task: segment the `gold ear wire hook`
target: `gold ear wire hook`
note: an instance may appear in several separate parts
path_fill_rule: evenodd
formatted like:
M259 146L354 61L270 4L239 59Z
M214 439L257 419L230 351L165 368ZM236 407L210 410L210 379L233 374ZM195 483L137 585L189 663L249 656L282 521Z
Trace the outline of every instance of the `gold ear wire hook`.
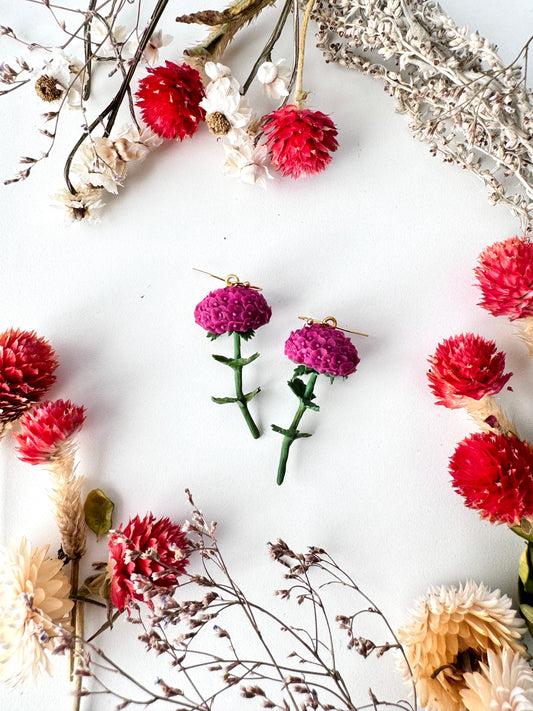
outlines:
M298 318L305 321L307 325L317 324L321 324L346 332L364 337L368 337L368 334L344 328L339 327L337 324L337 320L332 316L327 317L321 321L310 317L299 316Z
M257 286L252 286L249 281L241 282L238 276L234 274L228 275L225 279L219 276L215 275L211 273L197 268L193 268L193 270L206 274L212 277L225 282L228 287L240 286L253 289L255 290L262 291L262 288Z

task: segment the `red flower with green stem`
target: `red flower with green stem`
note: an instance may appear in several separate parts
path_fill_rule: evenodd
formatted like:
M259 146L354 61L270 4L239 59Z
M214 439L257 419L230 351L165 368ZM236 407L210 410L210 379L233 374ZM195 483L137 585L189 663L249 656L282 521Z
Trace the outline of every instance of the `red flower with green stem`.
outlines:
M299 400L299 405L290 427L285 429L273 424L272 429L284 436L280 457L277 478L278 485L282 484L285 477L288 457L290 448L296 439L312 435L298 430L298 426L307 408L318 412L319 406L315 403L314 387L319 374L326 374L332 383L336 377L347 377L355 371L359 362L357 350L348 337L337 328L335 319L331 317L320 323L310 321L303 328L291 333L285 344L285 354L298 365L288 383L289 387ZM301 378L302 374L310 376L306 384Z
M260 391L260 387L248 393L243 392L242 371L244 366L249 364L259 357L259 352L243 359L241 352L241 340L250 340L254 335L256 329L268 323L271 317L271 308L257 288L245 283L241 283L235 275L231 275L226 279L227 286L209 293L195 308L195 321L207 331L207 336L213 340L225 333L233 337L234 349L233 358L220 355L213 355L214 359L233 369L236 394L235 397L212 398L213 403L222 404L237 403L253 437L258 438L261 434L248 409L248 404Z

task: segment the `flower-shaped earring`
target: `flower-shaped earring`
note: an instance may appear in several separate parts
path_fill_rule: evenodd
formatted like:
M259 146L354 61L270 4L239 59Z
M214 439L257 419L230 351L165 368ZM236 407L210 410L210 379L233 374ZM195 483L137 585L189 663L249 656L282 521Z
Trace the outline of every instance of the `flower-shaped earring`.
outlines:
M248 409L248 404L260 391L260 386L248 393L243 393L242 376L242 368L260 357L258 352L244 359L241 354L241 339L247 341L254 336L255 330L269 322L272 313L270 307L260 292L260 288L239 280L237 276L232 274L225 279L214 277L226 282L226 287L210 292L196 307L194 315L196 323L206 330L208 338L213 340L225 333L233 335L234 349L233 358L220 355L213 355L214 359L232 368L234 372L236 397L212 398L212 401L218 404L237 403L254 438L258 438L260 433Z
M289 387L299 400L299 405L290 427L285 429L273 424L272 429L284 436L278 470L277 483L282 484L285 476L289 449L296 439L312 436L308 433L302 432L297 429L304 412L308 409L318 411L320 407L315 403L314 387L319 374L326 374L332 383L336 377L340 376L345 378L356 371L359 360L357 349L343 332L348 329L338 329L336 318L330 317L321 322L304 317L299 317L307 322L303 328L291 333L285 344L285 355L298 364L291 379L288 383ZM304 375L310 375L306 384L300 377ZM359 335L367 336L354 331L347 331Z

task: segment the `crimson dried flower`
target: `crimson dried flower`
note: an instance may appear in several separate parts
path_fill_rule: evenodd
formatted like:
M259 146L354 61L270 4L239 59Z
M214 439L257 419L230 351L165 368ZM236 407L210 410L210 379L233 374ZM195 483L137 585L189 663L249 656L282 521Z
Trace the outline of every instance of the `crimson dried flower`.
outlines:
M311 175L321 172L331 161L331 154L337 149L338 145L336 138L338 132L332 120L325 114L319 111L313 111L292 105L288 105L266 116L262 128L267 138L267 144L273 165L285 175L295 178Z
M35 332L22 331L18 329L9 329L0 335L0 422L3 427L8 423L17 419L28 409L43 396L55 381L54 371L58 366L55 352L46 340L37 336Z
M211 292L195 307L194 320L208 332L207 336L213 339L225 333L233 334L234 346L233 359L220 355L213 355L214 359L232 368L234 373L236 397L212 398L215 403L220 404L237 403L254 438L258 438L260 433L248 409L248 403L260 392L260 388L244 394L242 384L242 368L260 356L258 352L247 358L241 356L241 338L248 340L253 336L256 329L268 323L271 317L271 308L261 293L247 283L242 283L231 274L227 280L228 286Z
M111 533L109 541L109 565L111 576L111 601L120 612L127 608L133 600L145 600L140 587L161 591L178 586L178 578L184 573L188 564L188 557L184 552L188 546L187 537L178 524L172 524L168 517L157 519L149 512L143 519L136 515L125 527Z
M72 437L81 427L85 419L85 411L83 406L77 406L68 401L61 400L49 401L41 403L23 416L20 423L21 431L15 434L18 445L17 450L19 458L25 462L35 465L48 463L59 457L72 446Z
M437 348L435 354L428 359L431 366L428 372L428 378L432 392L437 397L437 403L453 409L462 407L464 404L463 397L479 400L484 397L498 394L513 374L504 372L505 364L505 353L497 351L495 343L473 333L466 333L444 340Z
M529 239L515 236L504 241L496 243L486 248L479 258L479 263L475 271L483 297L480 305L495 316L508 316L510 320L514 320L533 316L533 245Z
M335 320L331 319L335 325L328 325L327 321L322 323L310 323L303 328L291 333L285 344L285 353L290 359L299 364L288 384L292 392L297 396L300 404L289 428L285 429L273 424L273 430L283 435L283 440L276 483L282 484L285 476L289 450L293 442L298 438L312 436L308 433L300 432L297 428L304 413L308 408L318 412L319 408L315 401L314 387L319 374L325 374L332 380L339 376L346 377L355 372L359 361L358 353L349 338L337 329ZM302 380L300 375L310 374L307 383Z
M150 128L159 136L170 139L177 138L181 140L187 136L192 136L198 128L198 124L205 118L205 110L199 105L205 94L199 72L186 64L179 65L166 60L165 67L148 68L148 76L141 79L137 93L137 105L140 107L143 119Z
M454 489L464 497L466 506L478 510L482 517L497 523L505 523L511 526L519 525L520 519L533 517L533 448L529 442L520 440L514 434L476 433L466 438L459 444L450 460L450 469Z

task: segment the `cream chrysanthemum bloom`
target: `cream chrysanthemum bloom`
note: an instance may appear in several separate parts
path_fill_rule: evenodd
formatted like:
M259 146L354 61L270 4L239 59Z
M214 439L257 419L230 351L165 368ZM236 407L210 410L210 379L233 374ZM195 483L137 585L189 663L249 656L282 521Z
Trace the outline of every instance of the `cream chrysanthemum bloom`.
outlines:
M11 686L26 683L30 677L36 677L42 670L52 674L51 664L46 651L52 648L57 624L68 623L68 615L74 604L69 598L70 586L68 579L61 570L62 562L47 556L49 545L38 549L23 537L20 543L0 551L0 680Z
M486 662L490 649L499 653L505 648L526 655L525 647L518 642L525 629L523 622L516 617L516 613L511 607L512 601L498 590L491 591L483 585L470 581L458 588L443 586L430 590L411 613L409 622L398 631L398 638L403 647L412 672L412 677L405 665L403 669L406 680L415 682L420 705L428 711L464 711L465 707L461 699L461 691L466 689L465 673L477 670L479 663Z
M480 671L465 674L464 679L468 688L461 691L461 697L468 711L531 711L533 707L533 671L527 661L519 654L506 649L500 655L490 649L488 653L488 664L480 663Z

